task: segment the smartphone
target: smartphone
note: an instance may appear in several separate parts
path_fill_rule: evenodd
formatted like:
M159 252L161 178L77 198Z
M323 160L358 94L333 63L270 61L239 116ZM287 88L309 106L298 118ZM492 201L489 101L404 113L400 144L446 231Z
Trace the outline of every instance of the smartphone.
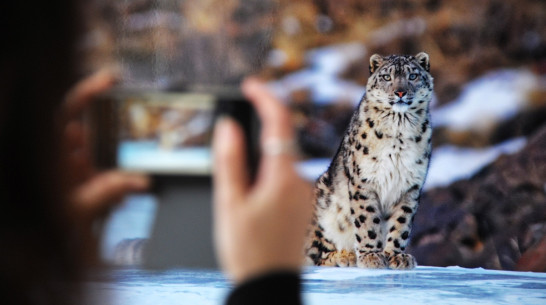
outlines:
M96 164L101 168L115 168L125 171L147 173L152 179L152 192L159 202L150 238L146 241L142 259L143 266L150 269L187 268L217 268L212 239L212 175L213 169L211 142L215 121L222 116L228 116L234 119L242 126L247 144L246 151L249 174L253 179L259 160L259 139L260 125L256 113L251 105L236 88L201 88L184 92L163 92L121 89L115 89L99 97L92 107L90 117L92 143Z
M165 92L119 89L115 89L100 96L91 109L91 127L93 143L93 154L97 165L101 168L116 168L126 171L147 173L153 176L206 176L212 174L211 142L214 123L218 117L229 116L236 120L243 128L246 137L248 168L254 176L259 156L259 121L250 103L244 99L238 89L214 87L185 92Z

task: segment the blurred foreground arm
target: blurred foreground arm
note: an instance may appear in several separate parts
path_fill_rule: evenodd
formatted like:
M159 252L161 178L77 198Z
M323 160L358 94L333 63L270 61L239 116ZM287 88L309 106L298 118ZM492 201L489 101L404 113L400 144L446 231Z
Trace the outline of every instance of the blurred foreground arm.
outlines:
M246 166L245 145L242 130L232 119L223 119L218 122L215 130L214 145L215 158L214 185L215 242L218 259L223 269L239 287L230 297L230 304L245 304L261 293L260 305L278 302L289 302L286 298L296 293L299 301L299 273L303 260L304 236L312 214L312 195L311 186L297 175L294 167L295 155L290 150L290 143L294 143L294 136L289 113L266 89L262 82L251 79L243 83L243 92L256 108L262 123L262 155L256 181L250 183Z

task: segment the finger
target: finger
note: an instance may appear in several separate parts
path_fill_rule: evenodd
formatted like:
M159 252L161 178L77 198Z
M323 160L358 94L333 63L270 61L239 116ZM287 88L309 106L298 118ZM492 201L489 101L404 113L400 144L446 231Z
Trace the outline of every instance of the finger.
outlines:
M275 97L272 94L266 87L264 83L254 78L249 78L244 81L242 85L242 90L243 92L254 106L262 122L262 135L264 140L271 138L285 139L289 140L293 139L293 132L289 110Z
M244 137L241 127L232 119L228 118L220 118L216 124L214 132L213 146L214 158L214 170L213 179L214 177L215 202L239 202L248 187L249 179L246 164L246 155Z
M251 78L244 81L242 87L243 93L247 96L256 109L260 118L262 125L261 143L262 145L262 156L258 175L257 182L269 183L269 179L264 178L278 179L277 173L280 171L291 172L296 153L296 147L291 119L288 109L275 98L262 82Z
M71 182L76 186L86 181L95 174L96 171L90 161L90 156L83 151L76 151L68 155L68 160L67 164L69 165L68 173L70 176Z
M65 141L66 145L69 150L73 150L78 149L84 145L85 145L85 135L84 128L81 122L73 120L67 123L64 131Z
M67 123L64 131L65 141L67 147L70 151L79 150L85 150L88 154L91 148L90 145L90 133L88 127L81 122L76 120L73 120Z
M78 121L72 121L66 124L64 135L66 140L65 144L71 166L70 167L78 178L74 178L78 181L83 178L86 179L93 173L93 169L92 158L88 140L89 135L84 125Z
M113 204L118 202L127 194L133 192L140 192L148 189L150 182L148 177L143 175L125 173L118 171L109 171L95 176L90 180L76 189L73 199L77 207L84 213L91 215L96 215L109 207Z
M65 111L68 118L73 118L79 116L83 111L96 96L112 87L118 79L113 72L107 69L103 69L81 81L67 94L65 106Z

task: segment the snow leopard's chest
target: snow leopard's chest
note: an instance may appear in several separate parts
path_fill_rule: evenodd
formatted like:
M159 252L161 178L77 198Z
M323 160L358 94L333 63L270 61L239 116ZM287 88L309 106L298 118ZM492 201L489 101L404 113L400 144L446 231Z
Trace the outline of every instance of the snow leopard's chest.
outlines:
M352 141L352 145L345 147L352 152L345 154L348 159L345 163L356 176L352 179L355 183L364 182L375 190L380 206L387 213L406 191L416 185L420 188L425 180L430 154L430 128L429 123L427 118L418 124L412 124L403 121L400 125L397 121L377 123L372 127L367 124L355 125L358 131L350 133L359 136L366 134L366 141L357 142L357 137Z

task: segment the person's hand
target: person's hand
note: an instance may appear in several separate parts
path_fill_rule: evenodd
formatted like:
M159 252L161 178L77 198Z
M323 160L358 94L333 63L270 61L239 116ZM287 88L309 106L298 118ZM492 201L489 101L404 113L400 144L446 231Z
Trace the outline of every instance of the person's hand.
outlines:
M86 241L85 246L90 248L86 251L90 254L87 259L94 260L95 244L95 239L92 233L92 226L95 220L100 217L114 205L120 202L125 195L132 192L138 192L146 190L149 185L148 177L138 174L130 174L115 170L98 171L93 164L91 155L88 132L84 123L83 116L84 112L97 95L109 89L115 83L115 78L111 72L101 71L79 82L67 95L61 114L61 120L64 133L64 147L67 156L66 169L67 173L68 197L69 209L74 221L82 231L82 239Z
M293 148L294 136L289 113L266 89L262 83L256 80L250 79L243 82L243 92L255 107L262 121L262 155L256 181L250 182L246 161L244 137L240 127L233 119L224 118L217 123L214 135L214 216L216 252L221 266L234 281L239 283L269 271L299 271L303 262L304 253L303 249L304 239L312 214L312 186L297 175L294 167L295 153Z

